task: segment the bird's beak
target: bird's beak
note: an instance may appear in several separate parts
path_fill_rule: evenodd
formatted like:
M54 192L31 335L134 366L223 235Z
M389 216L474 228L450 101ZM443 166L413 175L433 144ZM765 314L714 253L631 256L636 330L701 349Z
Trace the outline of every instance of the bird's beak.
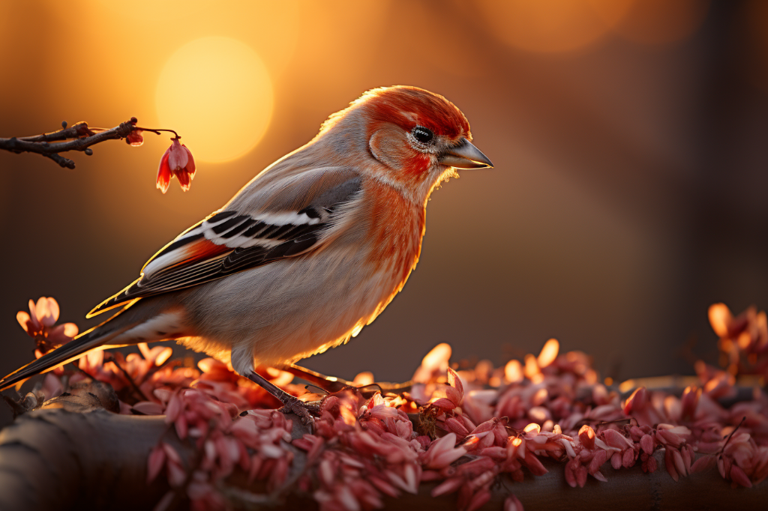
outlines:
M475 146L463 137L460 142L456 145L447 149L438 157L438 161L443 165L450 166L459 169L473 169L494 167L492 162Z

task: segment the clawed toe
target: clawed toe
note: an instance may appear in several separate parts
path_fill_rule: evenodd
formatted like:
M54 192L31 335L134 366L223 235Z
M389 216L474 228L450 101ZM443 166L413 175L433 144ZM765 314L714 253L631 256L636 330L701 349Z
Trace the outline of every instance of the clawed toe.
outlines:
M303 402L298 399L294 398L284 403L284 405L280 410L283 414L288 414L292 413L298 416L304 425L310 425L314 423L314 416L320 416L320 406Z

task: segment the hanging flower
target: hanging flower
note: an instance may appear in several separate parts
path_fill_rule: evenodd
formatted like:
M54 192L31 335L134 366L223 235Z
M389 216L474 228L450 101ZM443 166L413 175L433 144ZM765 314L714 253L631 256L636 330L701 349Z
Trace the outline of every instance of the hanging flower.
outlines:
M184 145L179 142L179 137L172 139L172 145L167 149L162 158L159 166L156 184L157 188L166 193L170 185L171 178L175 176L179 181L183 191L188 191L190 187L191 181L194 177L196 170L195 162L191 151Z
M29 336L35 339L40 356L51 349L71 341L78 333L78 327L73 323L67 323L56 326L60 311L57 301L51 297L41 297L36 303L32 300L28 301L30 313L18 311L16 319Z

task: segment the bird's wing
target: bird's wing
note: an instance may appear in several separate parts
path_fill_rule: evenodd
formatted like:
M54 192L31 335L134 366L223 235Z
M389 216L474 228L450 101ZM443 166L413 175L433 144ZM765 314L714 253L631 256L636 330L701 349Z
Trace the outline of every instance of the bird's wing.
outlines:
M278 260L303 254L322 246L327 239L326 232L337 224L346 204L355 199L361 190L360 174L345 168L313 169L276 179L272 175L260 182L261 178L253 180L226 206L185 231L153 256L144 266L140 278L115 295L102 302L88 314L88 318L133 300L199 285L241 271L270 263Z

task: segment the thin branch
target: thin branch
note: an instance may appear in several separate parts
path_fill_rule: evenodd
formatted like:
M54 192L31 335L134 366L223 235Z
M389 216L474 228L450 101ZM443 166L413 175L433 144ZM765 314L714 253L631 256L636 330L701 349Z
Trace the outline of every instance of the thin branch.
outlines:
M112 354L105 354L104 358L105 362L111 362L121 371L123 375L129 383L133 391L137 394L139 398L145 401L152 401L140 388L128 372L122 366Z
M73 125L54 132L27 137L0 138L0 149L16 153L28 152L40 154L51 159L63 167L75 169L75 161L60 155L60 153L72 151L83 151L88 155L92 154L91 146L105 141L124 138L134 131L141 129L136 127L137 120L135 117L113 128L96 131L90 128L86 122L79 122Z

